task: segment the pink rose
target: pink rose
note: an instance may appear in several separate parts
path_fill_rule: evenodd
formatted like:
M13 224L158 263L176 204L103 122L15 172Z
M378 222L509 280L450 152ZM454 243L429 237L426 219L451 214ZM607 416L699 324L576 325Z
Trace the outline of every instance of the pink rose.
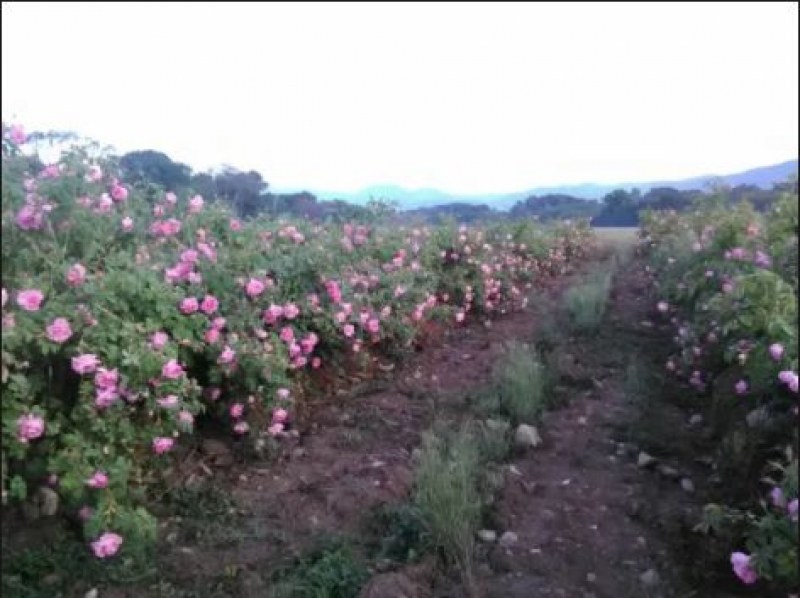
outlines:
M119 535L111 532L107 532L102 534L99 538L91 543L92 550L97 558L106 558L115 555L123 542L123 538Z
M327 294L328 292L329 297L333 303L338 303L342 300L341 290L337 282L332 280L325 283Z
M167 437L155 437L152 442L152 446L153 452L159 455L165 453L169 451L173 448L174 444L174 439Z
M777 362L781 360L784 353L784 346L780 343L774 343L769 346L769 352L770 356L773 360Z
M322 361L320 357L314 357L313 359L312 357L311 365L313 369L318 369L322 366Z
M124 232L132 232L134 225L134 220L130 217L124 217L121 222L121 227Z
M111 192L111 196L113 200L118 202L125 201L128 196L128 192L127 188L117 183L112 186Z
M162 368L162 377L169 379L175 379L180 378L184 374L184 370L181 364L174 359L170 359Z
M238 421L233 427L234 432L239 435L245 435L249 430L249 424L245 421Z
M31 289L20 291L17 296L17 304L24 310L33 312L38 311L44 298L44 294L38 289Z
M246 285L245 290L246 294L251 298L255 298L263 293L265 289L264 283L257 279L251 278Z
M188 315L192 314L198 311L199 305L197 299L193 297L187 297L182 300L180 305L180 309L183 314Z
M276 423L271 425L268 429L268 433L272 436L278 436L283 432L284 428L284 424L280 423Z
M205 314L210 315L214 313L218 309L219 305L218 300L214 296L210 295L206 295L200 305L200 308Z
M30 205L24 205L18 213L15 220L18 226L23 230L38 230L42 228L43 224L43 212L37 207Z
M2 302L1 307L5 307L6 304L8 299L8 294L5 288L2 288Z
M203 210L204 201L201 195L196 195L189 199L189 207L188 211L193 214L198 213Z
M101 471L97 471L88 479L86 483L90 488L97 489L102 489L108 486L109 479L106 473Z
M79 286L85 282L87 272L85 267L80 263L72 265L68 271L66 278L67 282L70 286Z
M100 367L95 375L95 384L97 388L105 389L116 388L119 380L119 373L117 369L110 370Z
M82 354L72 358L71 362L73 371L81 375L93 373L101 362L95 354Z
M169 339L168 335L162 331L157 331L152 335L150 343L151 347L155 350L161 350L165 346Z
M119 394L116 388L97 388L96 391L95 406L99 409L106 409L115 403L119 398Z
M169 204L174 206L177 202L177 197L175 193L173 192L167 192L165 195L165 201Z
M290 397L290 393L289 389L283 388L279 388L276 394L276 395L279 400L288 400Z
M294 319L299 315L300 311L298 307L293 303L287 303L283 309L283 313L286 318L290 320Z
M178 413L178 421L182 424L186 426L192 426L194 423L194 417L189 411L183 410Z
M204 339L207 344L214 344L218 342L221 334L219 328L213 327L207 330L204 335Z
M217 317L213 319L212 324L213 328L215 328L219 330L221 330L225 327L226 323L226 319L223 317Z
M180 401L177 395L169 395L157 401L160 406L166 409L174 409L179 405Z
M753 568L751 564L751 556L740 552L735 552L731 554L730 559L734 572L742 582L749 585L755 583L758 578L756 571Z
M240 403L236 403L230 406L230 416L235 419L241 418L244 412L244 406Z
M280 339L286 343L290 343L295 339L293 327L287 326L281 329L280 335Z
M228 346L225 346L216 363L223 365L232 363L235 360L236 352Z
M72 335L72 331L69 323L66 318L57 318L46 328L47 336L52 342L55 342L61 344L67 341Z
M15 124L9 127L9 138L13 143L17 145L21 145L25 143L27 138L23 125Z
M31 440L35 440L43 435L45 427L44 419L40 416L29 413L22 416L17 420L17 436L19 441L23 443L27 443Z
M378 319L373 318L368 320L366 324L366 330L372 334L378 334L380 330L380 323Z
M346 324L343 328L343 333L345 337L349 338L353 336L355 332L355 327L351 324Z
M285 424L288 419L288 411L282 408L278 408L273 411L272 418L272 424L278 423Z
M242 226L241 222L237 219L235 219L231 218L229 222L230 231L237 232L241 230Z

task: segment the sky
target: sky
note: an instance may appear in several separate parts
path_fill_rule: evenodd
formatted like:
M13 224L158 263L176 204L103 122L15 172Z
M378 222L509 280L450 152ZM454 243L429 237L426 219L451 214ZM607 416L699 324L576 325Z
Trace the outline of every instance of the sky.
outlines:
M734 172L798 157L798 7L796 3L570 4L512 3L462 4L126 3L2 3L2 122L22 122L28 130L73 130L124 152L152 148L199 170L226 164L259 171L275 190L302 188L349 192L375 184L395 184L410 188L432 187L453 193L506 193L543 185L645 181Z

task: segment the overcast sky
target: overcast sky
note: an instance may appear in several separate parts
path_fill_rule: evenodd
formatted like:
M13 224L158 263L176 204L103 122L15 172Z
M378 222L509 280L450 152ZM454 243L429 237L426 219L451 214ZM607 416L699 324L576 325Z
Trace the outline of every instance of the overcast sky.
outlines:
M200 170L223 163L260 171L274 189L305 187L346 192L377 183L436 188L458 193L510 192L546 184L638 181L732 172L798 157L798 5L786 2L749 4L610 5L468 4L279 5L275 4L2 4L2 121L22 122L29 129L74 130L124 151L153 148Z

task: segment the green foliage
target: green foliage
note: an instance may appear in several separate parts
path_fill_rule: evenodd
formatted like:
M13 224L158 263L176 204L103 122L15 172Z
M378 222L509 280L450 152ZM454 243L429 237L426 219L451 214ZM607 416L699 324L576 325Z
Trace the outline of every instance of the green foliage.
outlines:
M757 507L752 500L759 475L777 453L797 444L796 420L798 355L797 266L797 188L771 203L765 214L760 214L744 201L732 207L726 191L719 188L715 202L698 202L693 212L682 216L672 212L644 214L639 254L649 255L653 283L676 329L676 349L668 364L679 381L685 377L702 398L708 397L706 409L712 412L719 467L731 504L710 505L700 531L725 530L738 551L747 553L758 575L783 591L797 586L797 525L786 509L797 497L797 461L790 452L769 485L780 490L784 502L777 506L771 498Z
M381 537L375 556L378 560L386 559L397 562L413 562L430 549L431 539L421 511L417 505L406 503L383 505L376 512L374 524Z
M273 598L355 598L369 576L367 569L356 557L351 548L346 544L339 542L318 550L296 563L290 568L281 572L277 577L269 595Z

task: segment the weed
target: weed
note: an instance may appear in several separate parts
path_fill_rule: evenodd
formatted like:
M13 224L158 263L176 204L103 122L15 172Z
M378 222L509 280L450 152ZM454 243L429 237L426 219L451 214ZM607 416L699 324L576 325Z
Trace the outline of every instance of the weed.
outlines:
M367 569L356 557L349 545L340 541L332 541L277 574L276 581L269 595L273 598L355 598L369 576Z
M375 555L378 560L389 560L402 563L415 561L422 554L428 551L431 546L431 539L423 519L423 515L419 507L413 504L404 503L397 505L382 505L375 514L373 525L382 537L375 551Z
M179 531L186 542L220 546L228 544L235 544L240 538L236 525L241 517L235 503L226 492L209 482L194 487L182 487L172 491L167 498L169 505L180 524Z

